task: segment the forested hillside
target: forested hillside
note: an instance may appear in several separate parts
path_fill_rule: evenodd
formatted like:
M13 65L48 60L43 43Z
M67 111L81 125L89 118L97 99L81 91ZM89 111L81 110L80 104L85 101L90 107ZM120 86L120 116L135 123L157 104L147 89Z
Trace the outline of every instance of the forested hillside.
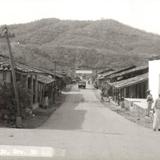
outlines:
M133 64L140 65L147 63L147 58L156 55L160 55L160 36L156 35L132 28L113 20L85 21L74 21L54 19L43 19L41 20L24 24L19 24L8 26L11 32L15 33L16 37L12 39L12 46L14 53L15 57L20 61L45 68L54 69L54 65L53 61L56 60L58 61L58 69L65 70L71 70L78 67L86 66L94 68L107 67L114 67L114 68ZM0 54L8 54L6 48L5 40L1 40L0 47Z

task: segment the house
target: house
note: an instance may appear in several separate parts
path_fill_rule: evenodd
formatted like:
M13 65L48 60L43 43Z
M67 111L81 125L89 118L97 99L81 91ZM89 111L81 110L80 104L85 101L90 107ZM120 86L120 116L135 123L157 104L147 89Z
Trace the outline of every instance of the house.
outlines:
M43 104L44 100L44 96L47 91L49 98L49 102L52 103L53 101L54 95L54 91L55 79L50 76L46 74L47 73L43 71L24 64L18 63L16 63L15 71L16 73L16 82L19 83L23 83L25 88L28 90L30 90L31 96L31 105L33 109L37 108L38 106ZM12 82L11 69L8 57L0 55L0 82L3 86L4 82L5 84L9 84Z
M126 98L145 98L146 96L146 91L148 88L148 73L144 73L146 74L139 75L134 77L119 81L111 83L109 83L110 87L111 87L113 100L117 102L117 101L123 97Z
M39 105L43 105L44 101L45 94L47 93L48 99L49 99L49 103L50 105L53 104L54 100L55 101L54 97L55 99L54 93L55 95L55 79L52 78L52 77L44 75L38 75L37 78L38 83L38 87L36 88L38 88L37 93L38 91L37 100L39 104ZM34 96L33 99L34 101Z
M36 69L41 70L39 71L43 72L44 75L49 76L54 79L55 79L55 83L56 87L58 90L62 90L65 86L66 82L67 82L65 78L68 76L62 72L58 72L58 71L55 72L53 68L53 72L45 69L44 68L40 68L34 67Z

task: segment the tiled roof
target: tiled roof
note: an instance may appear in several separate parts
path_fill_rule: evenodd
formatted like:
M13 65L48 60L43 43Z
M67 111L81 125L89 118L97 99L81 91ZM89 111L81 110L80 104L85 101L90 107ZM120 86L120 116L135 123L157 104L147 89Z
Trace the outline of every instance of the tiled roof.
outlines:
M48 75L52 75L54 78L55 72L53 70L53 72L43 68L34 67L34 68L39 70L45 74ZM56 71L56 77L60 78L64 77L64 75Z
M114 69L108 68L104 70L98 72L98 74L102 74L107 73L111 71L114 71Z
M52 77L43 75L38 75L38 78L37 78L39 82L47 84L49 84L55 81Z
M46 75L44 74L49 72L50 73L50 71L48 71L48 72L43 70L43 71L40 69L29 66L24 64L18 63L16 63L16 70L20 72L27 73L36 73L38 77L37 78L39 82L47 84L54 82L54 78L50 77L52 76ZM3 56L0 55L0 70L11 70L9 60L7 57Z
M97 78L99 79L103 79L112 75L115 74L125 71L127 71L127 70L135 68L137 66L131 65L133 66L126 67L113 71L103 74L102 74L101 78Z
M136 72L137 71L145 70L146 69L147 71L148 67L149 66L140 66L126 71L124 71L110 76L110 78L112 78L119 77L127 74Z
M160 55L155 55L148 58L149 61L156 60L160 60Z
M98 78L99 80L103 79L108 76L114 73L114 71L109 71L111 72L108 72L104 74L103 74L99 77Z
M39 70L29 66L22 64L16 63L16 68L19 72L20 71L27 73L37 73L42 74L43 72Z
M18 63L16 61L16 70L27 73L43 73L43 72L30 66L24 64ZM0 56L0 69L3 70L8 70L6 69L10 70L11 67L10 66L9 58L5 56L1 55Z
M109 82L110 85L115 87L116 88L121 88L129 86L143 82L147 80L148 80L148 73L144 74L134 77L124 80L116 82L110 83Z

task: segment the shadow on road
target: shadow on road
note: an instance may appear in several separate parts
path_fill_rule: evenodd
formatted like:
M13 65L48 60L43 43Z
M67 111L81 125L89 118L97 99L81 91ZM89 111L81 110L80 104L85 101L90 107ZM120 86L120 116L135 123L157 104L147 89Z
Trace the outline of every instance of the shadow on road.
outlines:
M65 94L67 94L66 98L65 103L58 108L51 116L40 128L43 129L48 129L65 130L72 130L81 129L81 127L83 123L85 116L86 111L78 109L78 106L85 101L82 94L75 92L77 93L70 91L72 92L65 92Z

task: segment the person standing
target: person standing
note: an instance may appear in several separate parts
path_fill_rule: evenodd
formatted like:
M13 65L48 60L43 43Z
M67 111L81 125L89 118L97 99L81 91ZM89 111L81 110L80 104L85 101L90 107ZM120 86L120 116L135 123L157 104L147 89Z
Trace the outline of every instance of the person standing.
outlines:
M44 97L44 108L47 109L49 105L48 92L46 90Z
M104 101L104 97L105 89L105 85L103 83L101 90L101 101Z
M119 91L117 100L118 102L117 101L118 105L119 106L121 102L121 95Z
M147 116L149 117L152 106L153 102L153 98L150 92L150 90L147 90Z
M153 109L154 111L153 125L153 129L155 132L158 128L159 131L160 121L160 93L158 98L157 98Z
M124 96L123 98L122 96L120 105L123 110L125 107Z

